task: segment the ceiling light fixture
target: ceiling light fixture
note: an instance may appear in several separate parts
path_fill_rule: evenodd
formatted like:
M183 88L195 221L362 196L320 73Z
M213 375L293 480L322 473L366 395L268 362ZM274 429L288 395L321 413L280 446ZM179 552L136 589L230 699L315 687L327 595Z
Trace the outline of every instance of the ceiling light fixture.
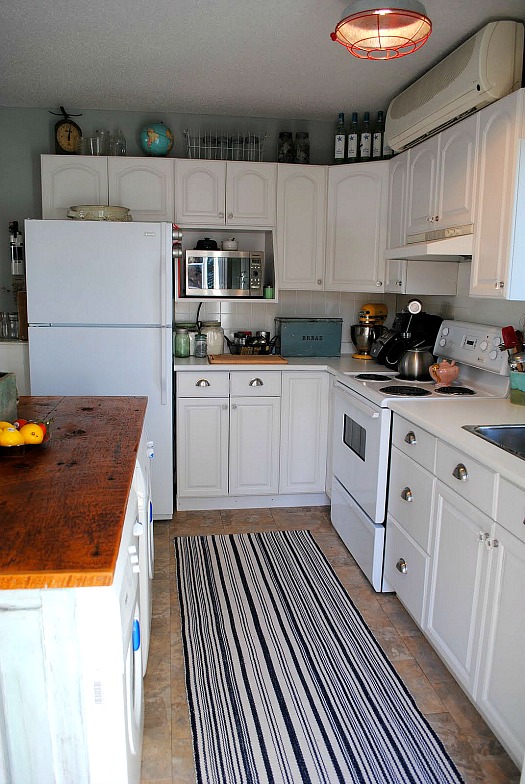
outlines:
M354 0L344 11L341 20L331 34L331 39L345 46L351 54L361 59L378 60L387 60L402 57L416 51L426 42L432 31L432 25L421 2L417 0L393 0L386 5L380 6L372 0Z

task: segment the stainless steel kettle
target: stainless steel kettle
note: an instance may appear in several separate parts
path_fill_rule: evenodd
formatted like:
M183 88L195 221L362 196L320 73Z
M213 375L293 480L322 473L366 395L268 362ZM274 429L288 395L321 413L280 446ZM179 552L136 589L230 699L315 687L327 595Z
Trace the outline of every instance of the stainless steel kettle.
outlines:
M403 380L422 381L430 381L429 368L434 362L434 358L428 346L410 348L399 358L398 366L399 378Z

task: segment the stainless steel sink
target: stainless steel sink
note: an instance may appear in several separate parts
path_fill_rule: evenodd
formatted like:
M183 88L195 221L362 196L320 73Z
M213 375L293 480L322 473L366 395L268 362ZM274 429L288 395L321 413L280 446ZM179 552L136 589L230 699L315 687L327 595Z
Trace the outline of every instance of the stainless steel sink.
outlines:
M521 425L497 425L493 426L487 425L466 425L462 428L478 436L504 450L520 458L525 460L525 424Z

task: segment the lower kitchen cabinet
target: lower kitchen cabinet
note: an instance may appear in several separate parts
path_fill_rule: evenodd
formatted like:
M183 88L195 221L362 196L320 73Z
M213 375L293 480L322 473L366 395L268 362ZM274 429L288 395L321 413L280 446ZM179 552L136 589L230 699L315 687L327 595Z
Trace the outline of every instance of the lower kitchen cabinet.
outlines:
M326 372L304 372L296 372L282 373L282 411L280 465L280 493L324 493L326 484L326 476L330 379Z
M230 399L230 444L229 467L229 495L254 495L279 493L279 447L280 425L280 397L243 397L235 396Z
M177 494L182 497L193 496L222 496L228 494L228 448L229 426L229 397L213 398L178 398L176 408L176 464Z

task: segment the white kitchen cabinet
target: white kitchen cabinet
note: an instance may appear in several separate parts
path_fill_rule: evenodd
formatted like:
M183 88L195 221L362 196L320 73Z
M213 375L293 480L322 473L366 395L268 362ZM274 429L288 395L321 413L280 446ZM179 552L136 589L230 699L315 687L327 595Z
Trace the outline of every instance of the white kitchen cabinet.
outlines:
M42 218L47 219L66 219L69 207L76 205L107 205L129 207L134 221L172 221L174 214L173 160L165 158L41 155L42 194Z
M388 197L388 181L389 161L330 167L328 181L326 276L325 289L335 291L370 292L380 293L384 291L386 232Z
M229 491L230 495L254 495L279 493L279 448L280 426L280 397L268 397L232 396L230 402L230 438Z
M407 176L408 152L404 152L392 158L389 163L389 190L388 213L387 240L387 248L395 248L402 247L405 243L406 220L407 186Z
M327 372L283 372L282 386L281 448L280 453L280 493L321 493L325 491L328 435L328 402L330 382Z
M385 292L414 295L418 294L433 295L455 295L457 291L457 285L459 262L447 262L391 259L386 261L386 273Z
M478 117L474 115L409 150L408 159L406 236L417 235L432 230L473 223L474 203L475 163Z
M177 495L181 497L192 496L222 496L228 494L228 447L229 425L229 397L217 398L182 398L178 397L176 409L176 463Z
M215 161L184 159L175 159L175 219L178 224L187 227L195 226L270 227L275 225L276 207L277 163L254 163L231 161Z
M524 90L519 90L488 106L479 113L480 132L477 171L478 193L473 252L471 270L470 296L525 300L525 271L521 262L525 247L525 231L522 216L525 205L525 151Z
M15 373L17 390L19 395L30 395L29 356L29 345L27 341L0 341L0 372L10 372Z
M326 235L326 208L328 167L285 164L279 164L278 169L277 200L277 220L276 229L279 266L278 270L279 288L298 290L323 290Z

